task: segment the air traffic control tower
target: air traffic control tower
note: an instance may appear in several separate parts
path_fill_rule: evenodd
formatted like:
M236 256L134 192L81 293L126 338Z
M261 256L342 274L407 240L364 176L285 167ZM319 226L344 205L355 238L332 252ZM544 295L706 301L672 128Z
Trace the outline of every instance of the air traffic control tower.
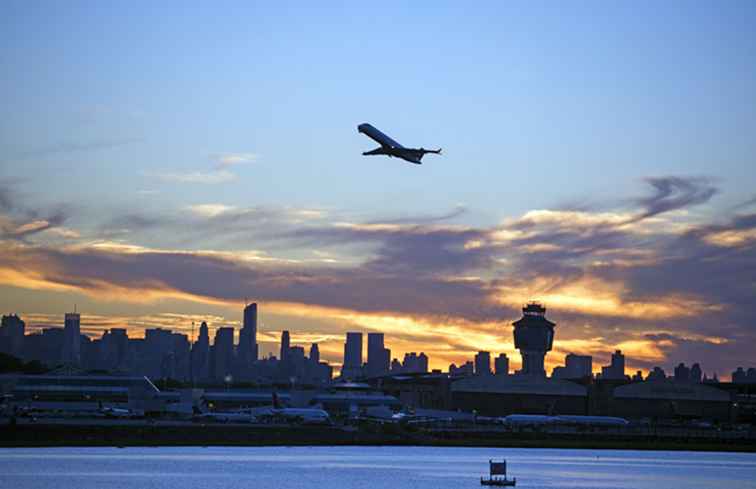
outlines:
M523 317L513 323L515 347L520 350L522 361L522 370L518 373L528 375L534 375L545 377L544 361L546 353L552 349L555 324L545 318L546 307L538 303L530 302L522 309Z

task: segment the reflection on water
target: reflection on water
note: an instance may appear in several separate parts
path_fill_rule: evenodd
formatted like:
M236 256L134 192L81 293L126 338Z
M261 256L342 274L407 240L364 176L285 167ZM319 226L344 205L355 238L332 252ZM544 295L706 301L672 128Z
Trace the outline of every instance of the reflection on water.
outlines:
M218 488L347 488L364 487L372 489L427 488L437 489L479 487L478 478L486 472L488 458L507 458L511 475L518 478L518 488L643 488L662 487L666 489L756 488L756 454L618 451L602 450L514 449L404 447L272 447L268 448L214 447L166 448L90 448L0 449L0 487L17 489L106 488L132 489L151 488L211 489Z

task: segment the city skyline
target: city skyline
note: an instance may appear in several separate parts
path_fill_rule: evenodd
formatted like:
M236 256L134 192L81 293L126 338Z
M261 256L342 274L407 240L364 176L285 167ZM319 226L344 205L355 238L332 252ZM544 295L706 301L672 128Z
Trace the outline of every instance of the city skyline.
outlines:
M584 380L588 378L639 381L672 378L676 381L719 382L718 372L703 370L695 358L690 368L683 361L671 368L672 372L669 376L663 365L628 372L625 356L620 349L611 353L609 365L593 365L593 356L573 352L567 353L562 365L557 358L545 363L545 358L553 345L555 323L545 319L546 308L541 303L531 302L522 307L523 317L512 323L515 348L520 357L520 369L510 368L510 359L504 351L492 360L490 351L480 350L458 366L453 362L446 369L429 366L429 359L425 352L405 352L402 362L385 345L385 333L369 332L363 341L363 331L346 331L344 339L342 361L321 362L319 342L311 342L306 356L306 340L292 344L289 330L281 330L278 348L259 356L260 346L257 342L258 303L245 303L241 328L237 331L234 326L218 326L212 335L207 323L203 321L196 336L194 323L190 335L159 327L145 329L143 337L130 337L127 328L114 328L104 331L100 339L80 332L80 313L65 313L63 328L55 326L27 329L24 320L16 314L3 315L0 330L0 352L13 355L22 360L36 360L53 369L63 366L93 370L114 369L127 373L135 366L126 366L125 357L135 355L134 347L122 342L147 341L136 349L142 350L142 362L153 365L153 369L143 373L158 378L167 357L172 361L169 371L176 373L179 363L183 371L173 379L193 382L198 379L221 381L267 379L305 379L330 382L337 366L341 380L379 377L387 374L440 372L452 375L520 375L558 379ZM756 382L756 368L738 366L731 373L731 382ZM155 357L149 357L149 351L156 348ZM35 339L27 346L25 338ZM549 369L541 367L549 364L555 365ZM135 363L132 357L127 364Z
M242 325L241 306L251 299L263 308L255 331L262 354L276 350L282 331L289 331L295 347L318 343L320 357L334 363L343 355L345 332L384 333L392 359L424 350L433 369L466 364L478 351L507 354L513 371L521 362L510 332L523 304L535 299L547 305L559 339L544 360L548 373L570 353L592 356L594 370L610 364L613 351L622 350L630 372L697 362L726 379L737 366L752 367L756 334L756 166L756 65L753 60L755 9L754 3L609 5L593 1L563 9L534 4L479 3L474 10L451 2L425 6L400 4L278 7L229 1L222 7L151 5L70 4L9 2L0 21L0 51L7 74L0 82L5 117L0 120L0 313L19 313L31 328L63 325L64 314L78 307L81 331L98 337L109 328L126 328L134 338L157 326L185 334L205 320L212 341L217 328ZM361 156L367 141L355 128L367 121L401 141L445 150L420 166ZM365 18L382 27L366 35Z

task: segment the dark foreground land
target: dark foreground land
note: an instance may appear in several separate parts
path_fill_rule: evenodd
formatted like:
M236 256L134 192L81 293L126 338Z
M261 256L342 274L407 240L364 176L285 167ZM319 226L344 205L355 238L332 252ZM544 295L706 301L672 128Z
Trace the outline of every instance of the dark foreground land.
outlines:
M611 433L557 433L517 432L497 430L461 430L425 429L408 430L395 426L375 428L273 425L219 424L203 424L187 422L157 422L99 421L95 423L85 423L75 420L60 421L38 420L34 422L23 422L13 425L6 423L0 424L0 447L103 446L220 446L387 445L554 448L666 450L756 452L756 439L751 437L673 436L666 434L640 436Z

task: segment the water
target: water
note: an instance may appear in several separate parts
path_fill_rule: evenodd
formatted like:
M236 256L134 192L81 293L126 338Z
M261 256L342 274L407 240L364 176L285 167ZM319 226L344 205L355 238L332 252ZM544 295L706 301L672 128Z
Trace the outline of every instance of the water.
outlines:
M518 478L517 488L568 488L599 489L662 488L669 489L756 488L756 454L595 450L398 447L165 447L161 448L76 448L0 449L0 488L27 489L109 488L126 489L179 489L354 488L382 489L419 488L443 489L480 488L478 478L487 471L487 459L506 457L511 475Z

